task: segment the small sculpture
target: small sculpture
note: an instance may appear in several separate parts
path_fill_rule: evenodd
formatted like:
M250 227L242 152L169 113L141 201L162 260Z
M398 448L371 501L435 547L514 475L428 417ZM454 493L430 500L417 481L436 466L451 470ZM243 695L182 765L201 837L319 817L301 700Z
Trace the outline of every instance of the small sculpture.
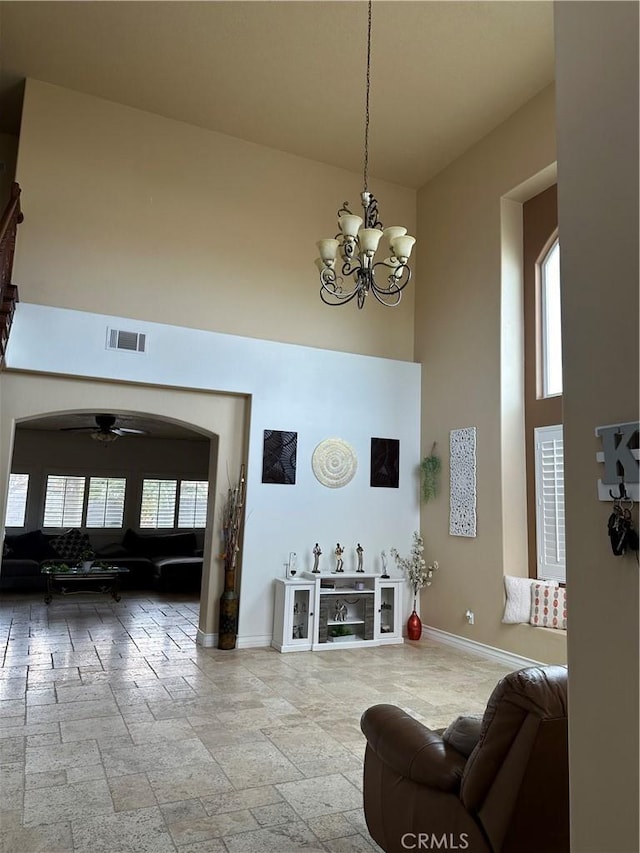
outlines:
M318 543L316 543L313 549L314 561L313 570L312 568L312 573L320 573L319 564L319 557L321 556L322 552L320 548Z
M344 569L343 568L343 563L342 554L344 553L344 549L340 545L338 542L334 553L336 557L337 562L336 564L335 573L343 573Z
M381 560L383 569L383 573L381 574L381 578L385 578L385 579L390 577L387 572L387 567L386 552L383 550L381 553Z
M357 567L356 572L360 573L364 573L363 564L363 549L359 542L356 549L357 555Z
M334 621L345 622L347 613L347 608L343 601L337 601L335 607L334 617Z

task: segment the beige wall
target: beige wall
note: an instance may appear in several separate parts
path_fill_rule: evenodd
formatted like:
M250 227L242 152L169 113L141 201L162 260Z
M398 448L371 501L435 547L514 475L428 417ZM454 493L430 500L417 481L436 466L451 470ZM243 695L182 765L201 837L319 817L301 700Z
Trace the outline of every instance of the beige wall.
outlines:
M539 173L550 184L555 153L553 87L542 92L418 192L418 209L420 285L417 290L415 323L416 359L423 363L422 453L426 456L435 440L443 463L441 495L422 509L422 524L427 558L440 560L441 569L433 585L422 596L422 619L432 627L538 660L563 662L567 650L563 633L501 624L504 574L527 575L524 473L522 350L521 202L527 197L521 185ZM477 538L452 537L448 534L449 433L453 428L477 427ZM468 625L464 615L467 608L475 612L475 625ZM530 189L531 196L545 187L539 186Z
M111 411L115 413L140 413L164 418L191 425L210 435L218 435L218 441L211 441L212 450L209 468L209 480L216 483L216 490L211 490L208 511L214 525L207 527L201 600L200 627L204 634L217 632L218 602L222 589L222 568L218 559L220 536L220 498L225 499L229 485L229 471L234 477L245 459L249 411L248 401L242 397L118 383L101 382L48 376L3 372L1 376L2 408L0 415L0 483L7 484L12 458L16 422L33 417L65 411ZM6 484L0 495L0 518L5 518Z
M18 166L25 214L17 249L15 275L22 301L79 309L254 337L406 360L413 359L413 313L414 285L410 285L389 323L389 310L371 302L358 314L355 304L332 309L320 302L315 241L336 234L338 209L346 199L358 213L362 176L29 79L26 86ZM378 198L384 224L402 224L415 234L415 191L372 180L371 188Z
M572 850L582 853L636 853L640 847L638 830L639 600L638 566L635 555L613 556L606 532L611 503L597 501L596 482L603 472L594 455L601 448L593 432L597 426L639 419L638 282L638 4L609 2L555 3L558 103L558 202L563 304L565 476L569 605L570 746Z

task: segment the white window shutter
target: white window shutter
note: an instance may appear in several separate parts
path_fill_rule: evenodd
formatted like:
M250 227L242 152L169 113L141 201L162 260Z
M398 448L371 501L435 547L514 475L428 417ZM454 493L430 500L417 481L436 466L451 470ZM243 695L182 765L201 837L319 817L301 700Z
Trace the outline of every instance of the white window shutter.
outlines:
M177 480L143 479L140 521L140 527L149 529L168 528L175 528L175 513L177 486Z
M123 522L126 482L124 478L90 477L86 522L87 528L122 528Z
M5 527L10 528L17 527L24 527L25 523L25 518L29 476L28 474L10 473L5 523Z
M208 481L191 481L183 480L180 484L180 493L178 515L178 528L202 528L206 527L208 492Z
M554 426L535 428L534 433L535 460L536 506L537 560L537 574L539 579L562 581L566 579L564 490L563 425Z
M58 475L48 475L47 480L43 527L48 528L71 527L82 527L82 521L85 485L85 477Z

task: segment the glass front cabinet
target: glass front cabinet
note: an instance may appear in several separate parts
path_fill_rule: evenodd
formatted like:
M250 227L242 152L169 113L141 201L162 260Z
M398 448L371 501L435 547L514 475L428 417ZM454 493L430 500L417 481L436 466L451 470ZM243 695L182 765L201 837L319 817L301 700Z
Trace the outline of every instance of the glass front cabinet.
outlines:
M311 650L312 646L314 629L314 613L315 583L305 583L298 581L277 579L274 612L274 624L272 645L281 652Z
M298 579L275 579L275 601L272 646L282 652L350 648L403 642L402 592L404 585L402 578L383 578L379 575L360 573L319 574L305 573Z

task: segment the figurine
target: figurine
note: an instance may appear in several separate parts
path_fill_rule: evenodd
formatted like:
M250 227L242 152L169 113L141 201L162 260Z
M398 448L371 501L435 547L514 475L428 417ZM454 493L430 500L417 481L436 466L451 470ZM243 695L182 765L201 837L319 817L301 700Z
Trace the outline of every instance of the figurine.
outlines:
M347 613L347 608L345 604L341 601L337 601L335 607L334 617L334 621L345 622Z
M385 578L385 579L390 577L387 572L386 552L383 550L381 553L381 558L383 570L383 573L381 574L381 578Z
M320 548L318 543L316 543L313 549L314 561L313 570L312 568L312 573L320 573L319 564L319 557L321 556L322 552Z
M336 564L335 573L343 573L344 569L343 568L343 563L342 554L344 553L344 549L340 545L338 542L334 553L336 557L337 562Z
M357 560L358 560L356 572L360 573L364 573L363 564L363 549L359 542L356 549L357 555Z

